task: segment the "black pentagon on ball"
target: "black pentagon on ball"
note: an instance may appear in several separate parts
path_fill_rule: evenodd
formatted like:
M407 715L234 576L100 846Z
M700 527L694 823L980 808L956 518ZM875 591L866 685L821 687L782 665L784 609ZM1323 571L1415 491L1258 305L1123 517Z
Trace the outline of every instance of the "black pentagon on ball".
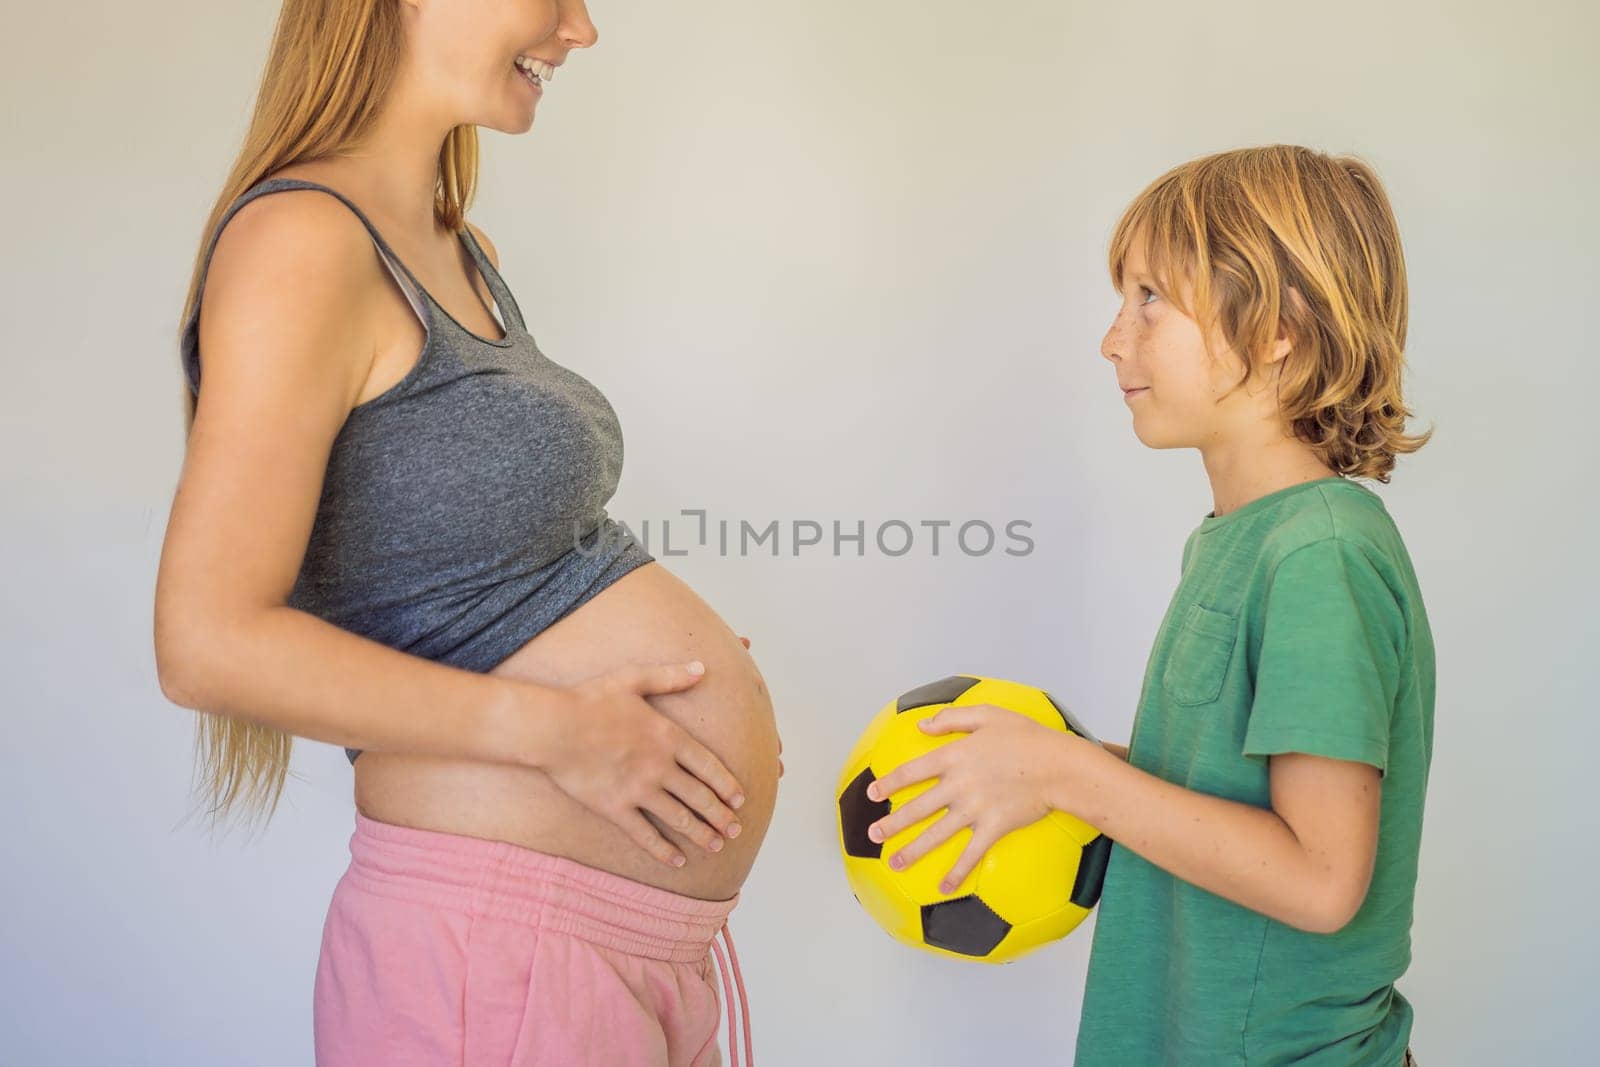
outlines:
M1077 873L1070 899L1073 904L1085 909L1092 909L1100 899L1105 874L1113 841L1101 833L1081 851Z
M996 948L1011 929L1011 924L1002 918L974 894L921 907L921 917L924 941L930 945L972 957L984 957Z
M916 708L952 702L977 683L980 679L963 675L954 675L920 686L901 695L896 702L896 714Z
M1088 739L1093 739L1093 735L1077 720L1073 714L1060 703L1048 692L1044 692L1044 696L1061 717L1069 732Z
M876 778L869 766L851 781L839 797L840 821L846 854L855 857L873 859L881 857L882 845L871 840L867 834L869 826L891 812L890 800L874 801L867 797L867 789Z

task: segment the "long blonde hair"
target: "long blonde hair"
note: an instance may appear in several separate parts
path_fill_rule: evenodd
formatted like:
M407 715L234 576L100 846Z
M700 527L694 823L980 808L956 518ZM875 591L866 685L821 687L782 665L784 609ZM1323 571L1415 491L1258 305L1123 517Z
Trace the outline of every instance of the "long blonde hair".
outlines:
M359 147L374 126L403 58L405 43L399 5L392 0L283 0L250 122L242 146L203 228L180 321L186 323L196 304L208 241L225 212L241 194L280 168ZM195 749L200 780L197 786L213 823L239 805L269 821L283 792L293 736L259 723L202 711L198 715ZM450 130L440 149L434 216L438 225L459 231L475 192L479 152L476 126L462 125ZM193 428L197 400L184 383L184 438Z
M1295 436L1310 445L1319 459L1339 474L1388 482L1397 455L1421 449L1434 432L1406 436L1402 381L1408 313L1408 288L1401 240L1386 191L1371 166L1356 156L1334 157L1302 146L1278 144L1219 152L1186 162L1161 175L1136 197L1119 220L1110 243L1109 264L1113 286L1121 292L1123 265L1135 235L1144 229L1146 260L1169 300L1202 326L1208 349L1212 325L1244 362L1246 381L1276 338L1280 322L1286 323L1294 348L1283 361L1278 383L1279 408ZM1192 288L1193 306L1188 305L1177 280ZM1291 299L1290 286L1305 299Z

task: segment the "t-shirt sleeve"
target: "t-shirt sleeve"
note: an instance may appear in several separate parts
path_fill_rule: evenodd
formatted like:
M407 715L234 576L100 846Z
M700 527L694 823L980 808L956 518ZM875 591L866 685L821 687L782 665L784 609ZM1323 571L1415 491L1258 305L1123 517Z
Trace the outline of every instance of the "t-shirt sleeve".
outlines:
M1406 629L1402 607L1361 545L1330 538L1299 547L1278 564L1267 591L1253 698L1242 753L1263 760L1272 753L1297 752L1369 763L1386 772L1391 712L1395 705Z

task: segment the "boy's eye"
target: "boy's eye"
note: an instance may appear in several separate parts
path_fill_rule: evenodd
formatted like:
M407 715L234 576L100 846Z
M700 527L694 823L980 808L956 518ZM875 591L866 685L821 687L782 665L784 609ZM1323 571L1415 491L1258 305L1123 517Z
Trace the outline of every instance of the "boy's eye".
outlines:
M1153 296L1157 295L1154 291L1144 286L1140 286L1141 291L1149 296ZM1149 302L1147 301L1141 301L1141 305Z

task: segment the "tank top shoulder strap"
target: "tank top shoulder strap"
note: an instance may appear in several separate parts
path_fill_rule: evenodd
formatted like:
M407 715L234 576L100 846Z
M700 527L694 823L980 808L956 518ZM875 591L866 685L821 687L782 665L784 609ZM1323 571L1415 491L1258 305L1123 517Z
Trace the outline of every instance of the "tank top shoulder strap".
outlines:
M378 229L358 206L346 196L333 188L307 179L276 177L260 181L243 195L240 200L287 189L315 189L336 197L361 221L377 247L381 258L417 313L427 326L427 314L423 298L427 291L388 244Z
M198 320L211 260L221 233L231 219L243 206L260 196L289 189L316 189L328 193L343 202L367 229L385 264L431 335L433 328L425 300L426 290L394 252L367 216L345 195L323 184L299 178L273 177L258 182L239 195L224 213L209 238L201 268L201 277L195 302L181 335L180 354L184 372L192 391L198 392L200 375L198 352Z
M356 204L347 197L330 187L305 179L281 177L267 179L257 184L246 196L288 188L310 188L322 190L340 199L366 226L387 265L419 314L426 319L426 313L420 305L424 300L433 301L432 296L391 248L378 230ZM468 227L462 226L458 236L466 246L495 299L496 306L503 309L515 322L501 324L522 331L526 328L519 306L498 270L488 258Z
M471 228L464 225L461 230L461 236L478 268L495 299L496 305L515 321L501 324L525 332L526 325L519 307L508 286L473 234Z
M386 261L390 262L412 287L423 291L421 284L389 245L378 229L358 206L344 194L326 185L305 179L284 177L273 177L259 182L240 197L240 202L267 193L290 189L315 189L329 194L340 200L362 222Z

